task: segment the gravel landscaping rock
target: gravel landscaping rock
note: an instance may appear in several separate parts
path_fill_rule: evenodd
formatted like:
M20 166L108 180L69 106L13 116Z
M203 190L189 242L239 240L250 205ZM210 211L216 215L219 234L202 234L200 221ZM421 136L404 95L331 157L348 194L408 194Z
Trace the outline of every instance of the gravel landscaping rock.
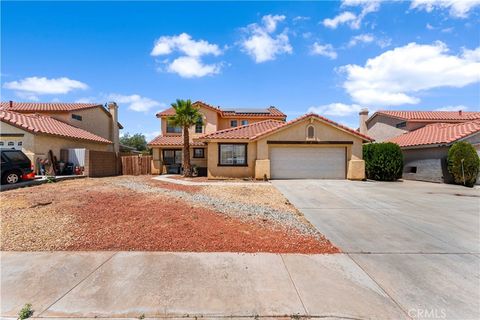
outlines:
M261 189L262 198L274 195L273 200L278 201L285 205L286 199L272 186L249 187L239 186L224 186L204 187L209 189L215 188L217 197L213 197L203 190L198 190L204 188L198 188L196 192L189 192L177 190L169 190L139 181L131 180L117 181L117 185L139 192L165 194L193 203L193 204L215 209L220 212L240 219L244 221L259 220L266 220L284 228L296 230L303 234L322 236L296 209L291 208L282 210L258 203L258 195ZM238 190L249 190L248 195L252 203L246 203L242 201L233 201L234 196ZM230 195L227 199L219 197L223 189L224 193Z

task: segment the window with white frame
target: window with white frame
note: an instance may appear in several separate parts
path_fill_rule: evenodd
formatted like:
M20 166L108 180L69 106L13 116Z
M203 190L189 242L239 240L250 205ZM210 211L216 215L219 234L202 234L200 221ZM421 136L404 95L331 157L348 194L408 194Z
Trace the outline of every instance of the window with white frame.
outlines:
M219 144L219 166L247 166L247 144Z

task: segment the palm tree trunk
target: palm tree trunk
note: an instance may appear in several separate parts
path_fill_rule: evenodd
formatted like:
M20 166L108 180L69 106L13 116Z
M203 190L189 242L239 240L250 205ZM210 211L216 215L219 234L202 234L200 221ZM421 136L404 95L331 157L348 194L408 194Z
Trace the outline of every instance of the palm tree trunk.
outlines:
M184 137L183 146L183 173L184 177L192 177L192 173L190 160L189 131L189 127L184 125L183 130L183 139Z

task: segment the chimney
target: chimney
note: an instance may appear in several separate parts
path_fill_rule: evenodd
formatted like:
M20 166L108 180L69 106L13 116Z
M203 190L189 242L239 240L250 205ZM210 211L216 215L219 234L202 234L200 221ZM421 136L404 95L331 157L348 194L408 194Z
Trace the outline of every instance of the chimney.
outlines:
M360 110L359 115L359 132L362 134L366 134L368 133L368 129L366 123L368 116L369 113L368 108L364 108Z
M108 106L109 111L112 116L111 136L111 140L113 143L114 148L114 152L118 153L119 151L119 136L118 115L118 105L114 102L110 102L109 101Z
M462 110L459 110L458 112L460 117L461 116L462 116L463 113Z
M9 102L9 108L12 109L13 107L13 102L11 99Z

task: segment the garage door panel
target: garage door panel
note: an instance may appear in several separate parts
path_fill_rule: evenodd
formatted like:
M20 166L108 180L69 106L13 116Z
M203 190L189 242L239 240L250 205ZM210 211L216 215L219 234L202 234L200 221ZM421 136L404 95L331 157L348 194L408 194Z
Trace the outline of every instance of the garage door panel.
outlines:
M329 148L325 147L270 147L271 179L345 179L346 161L346 149L343 147L333 147Z

